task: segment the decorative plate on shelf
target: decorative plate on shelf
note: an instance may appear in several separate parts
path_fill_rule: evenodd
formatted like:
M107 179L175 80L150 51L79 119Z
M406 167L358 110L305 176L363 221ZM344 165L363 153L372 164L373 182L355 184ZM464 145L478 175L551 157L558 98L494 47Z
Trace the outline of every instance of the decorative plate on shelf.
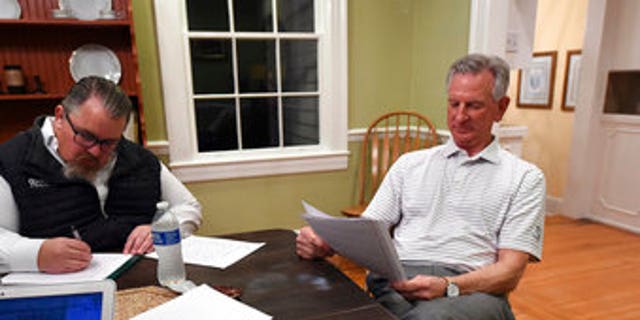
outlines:
M72 77L76 82L84 77L93 75L95 76L99 76L112 81L117 84L119 82L121 75L121 64L115 53L106 47L98 44L85 44L74 51L71 56L69 61L70 65L70 70Z
M20 18L21 12L21 8L17 0L0 0L0 19L16 19Z
M72 16L80 20L95 20L100 19L103 13L111 10L111 0L64 0L62 4L69 8L64 8L71 12Z

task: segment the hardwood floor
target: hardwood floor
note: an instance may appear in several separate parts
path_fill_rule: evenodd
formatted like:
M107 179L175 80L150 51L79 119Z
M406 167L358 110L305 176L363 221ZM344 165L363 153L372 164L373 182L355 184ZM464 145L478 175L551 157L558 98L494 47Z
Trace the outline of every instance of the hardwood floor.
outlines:
M640 319L640 235L635 234L586 220L574 220L556 215L546 218L543 257L542 263L530 264L517 289L510 294L510 301L518 320L608 319ZM363 287L365 270L340 256L329 259L357 284Z

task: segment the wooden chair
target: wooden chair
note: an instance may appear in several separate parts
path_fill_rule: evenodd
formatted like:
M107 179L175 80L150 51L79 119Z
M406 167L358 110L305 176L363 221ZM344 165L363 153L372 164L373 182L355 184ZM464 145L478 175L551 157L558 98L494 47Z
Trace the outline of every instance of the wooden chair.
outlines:
M391 165L403 153L436 145L438 141L435 128L430 120L425 116L413 111L399 111L388 113L373 121L366 132L361 151L358 175L358 201L356 205L340 210L345 216L354 217L360 216L366 207L369 200L375 193Z

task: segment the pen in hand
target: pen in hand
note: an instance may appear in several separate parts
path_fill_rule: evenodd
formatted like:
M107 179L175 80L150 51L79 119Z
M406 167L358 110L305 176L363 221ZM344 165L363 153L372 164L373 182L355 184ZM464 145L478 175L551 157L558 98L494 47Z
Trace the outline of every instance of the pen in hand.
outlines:
M71 228L71 232L74 238L78 240L82 241L82 239L80 235L80 234L76 228L72 225Z

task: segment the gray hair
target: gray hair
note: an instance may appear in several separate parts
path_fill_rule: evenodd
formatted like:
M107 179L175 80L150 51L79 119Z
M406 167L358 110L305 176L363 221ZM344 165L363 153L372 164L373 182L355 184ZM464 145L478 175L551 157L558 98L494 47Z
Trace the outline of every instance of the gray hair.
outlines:
M510 71L509 65L501 57L479 54L470 54L459 59L452 64L449 70L446 80L446 87L448 91L452 79L455 74L463 74L470 73L475 75L487 69L494 77L494 84L492 94L495 102L505 96L509 85Z
M118 86L111 81L98 76L89 76L81 79L71 87L70 91L61 103L64 109L65 113L69 114L76 110L91 97L95 97L101 100L105 109L107 110L110 116L117 119L122 117L126 117L128 122L129 115L132 110L132 103L124 91Z

